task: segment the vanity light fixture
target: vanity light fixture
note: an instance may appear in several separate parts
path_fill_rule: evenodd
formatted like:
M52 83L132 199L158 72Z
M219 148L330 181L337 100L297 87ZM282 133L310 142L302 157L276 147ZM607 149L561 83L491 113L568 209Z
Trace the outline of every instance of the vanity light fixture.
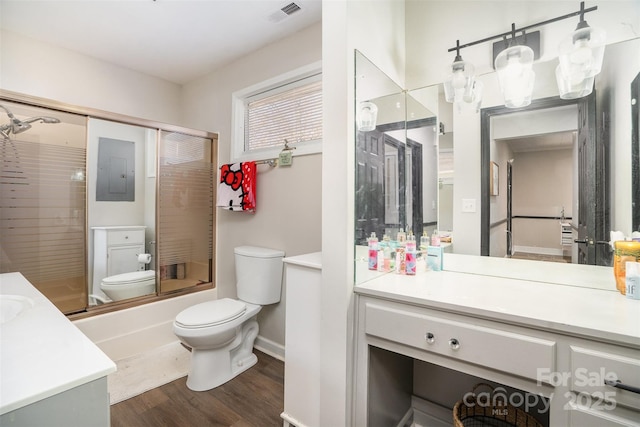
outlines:
M479 109L482 95L482 83L475 80L475 67L469 62L463 60L459 52L460 49L459 40L456 41L456 56L453 63L447 68L447 76L444 82L445 98L447 102L454 103L460 111L466 108Z
M357 119L357 129L360 131L371 131L375 129L377 124L377 117L378 107L373 102L367 101L363 101L358 104Z
M456 58L451 66L451 72L444 84L446 100L455 104L460 108L469 107L479 110L482 87L481 82L473 77L473 67L467 62L463 61L459 53L460 49L500 38L504 41L494 43L494 64L505 100L505 106L511 108L523 107L530 104L535 80L535 74L532 68L533 61L540 56L540 32L525 33L527 30L576 16L580 16L578 27L559 47L560 66L556 72L561 98L575 98L587 95L592 92L593 78L601 70L605 41L604 32L590 27L584 19L584 14L596 10L597 6L585 9L584 2L580 2L580 11L571 13L523 27L517 29L512 22L510 31L461 45L458 40L456 46L448 49L449 52L456 50Z

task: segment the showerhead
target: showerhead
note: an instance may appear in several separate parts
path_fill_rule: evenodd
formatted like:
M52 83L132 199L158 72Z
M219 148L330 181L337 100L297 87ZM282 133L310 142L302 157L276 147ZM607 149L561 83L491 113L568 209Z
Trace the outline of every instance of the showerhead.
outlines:
M7 114L10 119L10 124L0 126L0 134L6 138L9 138L10 133L16 134L21 133L28 130L33 126L29 123L38 122L49 124L53 124L60 123L59 119L53 117L41 116L29 118L21 121L14 116L7 108L0 104L0 108L2 108Z
M35 121L40 121L43 123L51 124L55 124L60 123L60 120L53 117L42 116L38 117L35 117L31 118L21 121L22 124L37 122Z

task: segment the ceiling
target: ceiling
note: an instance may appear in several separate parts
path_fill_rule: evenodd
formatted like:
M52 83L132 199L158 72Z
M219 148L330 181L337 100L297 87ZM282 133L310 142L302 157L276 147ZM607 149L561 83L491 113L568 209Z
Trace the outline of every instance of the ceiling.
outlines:
M565 149L572 149L577 136L577 131L567 131L565 132L557 132L540 135L533 135L525 137L521 137L510 139L502 139L501 141L507 142L512 152L522 152L543 151Z
M321 20L321 0L65 0L0 0L0 29L45 42L178 84L183 84L210 73L253 51L297 32ZM294 2L300 10L287 14L283 9Z

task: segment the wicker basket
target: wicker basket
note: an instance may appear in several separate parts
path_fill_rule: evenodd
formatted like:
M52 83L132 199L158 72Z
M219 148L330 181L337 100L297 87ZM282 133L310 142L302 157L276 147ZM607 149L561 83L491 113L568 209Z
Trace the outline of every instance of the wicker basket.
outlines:
M495 390L491 385L485 383L481 383L474 386L472 390L472 396L459 401L455 405L453 409L453 418L455 427L484 427L488 426L499 427L543 427L536 419L526 412L507 403L498 399L493 399ZM488 387L491 391L489 395L481 396L479 399L475 391L482 386Z

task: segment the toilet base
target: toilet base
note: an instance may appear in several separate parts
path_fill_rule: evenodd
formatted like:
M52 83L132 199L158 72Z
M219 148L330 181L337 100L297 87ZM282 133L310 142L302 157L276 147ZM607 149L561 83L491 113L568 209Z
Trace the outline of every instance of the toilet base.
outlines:
M252 319L243 324L233 341L224 347L212 349L192 349L191 356L190 369L186 384L189 389L195 391L206 391L217 387L227 382L256 364L258 359L253 352L253 344L258 333L258 322Z

